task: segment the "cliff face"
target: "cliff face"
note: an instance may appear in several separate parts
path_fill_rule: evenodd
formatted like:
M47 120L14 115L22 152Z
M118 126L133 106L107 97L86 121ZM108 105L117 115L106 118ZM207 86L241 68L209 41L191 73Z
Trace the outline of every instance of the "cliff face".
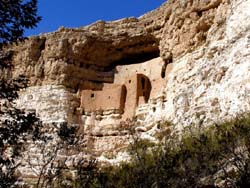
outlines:
M128 18L112 22L99 21L89 26L76 29L61 28L57 31L30 38L17 46L10 46L9 50L14 52L13 62L15 66L13 76L24 74L30 79L30 86L20 93L19 106L27 110L35 110L38 115L44 123L57 123L66 121L81 127L89 140L91 149L100 155L105 151L118 151L128 143L128 133L121 130L121 122L136 115L141 126L140 131L152 140L159 129L156 124L161 121L172 121L179 129L192 124L210 123L233 117L239 113L248 112L250 108L249 94L250 90L250 22L250 0L212 0L208 1L190 0L169 0L159 8L138 18Z

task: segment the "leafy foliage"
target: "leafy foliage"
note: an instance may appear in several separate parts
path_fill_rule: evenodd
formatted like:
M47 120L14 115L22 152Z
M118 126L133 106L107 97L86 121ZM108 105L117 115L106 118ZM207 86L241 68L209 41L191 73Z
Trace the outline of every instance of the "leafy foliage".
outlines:
M76 134L77 134L77 128L73 126L69 126L67 122L64 122L60 124L60 129L58 131L58 135L63 143L64 142L66 143L64 144L71 145L76 145L79 140Z
M36 27L37 23L41 20L41 16L37 16L37 0L0 0L0 43L11 42L15 41L23 37L24 29Z
M12 101L16 96L16 90L10 91L11 95L4 95L9 92L4 93L5 89L0 81L0 90L3 94L0 99L1 103L0 108L0 178L0 187L10 187L14 185L16 178L15 171L16 167L20 164L16 162L17 159L23 151L27 141L28 140L37 139L39 132L40 122L34 113L26 113L19 109L14 106Z
M40 131L41 135L39 139L32 143L36 147L36 151L40 154L36 156L32 155L28 155L29 168L36 174L38 178L34 186L34 187L38 188L51 187L55 188L64 187L69 187L73 186L72 173L71 175L70 169L72 169L72 165L75 165L74 169L81 170L80 166L84 163L86 168L86 160L77 158L77 159L71 157L72 153L79 153L81 147L82 142L80 135L78 135L78 128L74 126L70 125L66 122L61 123L54 123L45 125L43 131ZM54 131L47 131L52 129ZM89 171L92 168L88 168ZM90 171L87 172L91 173Z
M27 113L17 108L14 102L15 99L17 99L19 90L26 87L29 81L24 76L20 76L14 79L11 74L12 64L12 58L13 52L4 50L2 49L2 45L7 42L13 42L23 37L24 29L29 28L33 28L41 19L41 17L37 16L37 0L0 0L0 188L12 187L16 187L17 176L15 172L19 164L17 161L24 149L28 140L36 139L39 135L40 122L33 112Z
M174 135L164 143L158 146L153 146L144 142L136 142L133 146L134 158L132 163L123 165L112 172L110 177L109 182L114 182L113 187L133 187L145 188L156 187L160 188L165 187L177 188L186 187L216 187L220 185L220 187L250 187L250 120L249 115L232 120L219 125L215 125L206 129L201 130L193 129L187 129L182 136Z
M193 188L210 187L208 188L223 187L242 188L250 186L250 120L249 115L220 124L203 129L196 129L188 128L182 135L172 134L171 138L166 139L164 143L158 144L151 143L145 140L135 139L130 148L130 152L133 160L128 163L123 163L116 167L107 167L99 169L97 164L84 162L80 165L76 166L77 171L76 178L71 180L71 187L78 188L92 187L95 188L150 188Z
M168 187L175 188L185 188L189 187L200 188L231 187L233 188L250 187L250 116L248 115L224 123L206 128L200 129L190 127L185 130L182 135L176 134L171 134L168 139L159 144L152 143L146 140L142 140L135 136L133 144L128 148L132 158L131 162L123 163L118 166L111 166L100 168L97 161L94 159L89 160L83 159L76 162L71 170L63 163L53 166L57 169L56 173L47 174L47 186L60 188L64 187L81 188L115 188L119 187L126 188L164 188ZM63 143L70 144L66 140L71 139L76 132L65 123L57 133ZM75 175L69 173L73 168Z

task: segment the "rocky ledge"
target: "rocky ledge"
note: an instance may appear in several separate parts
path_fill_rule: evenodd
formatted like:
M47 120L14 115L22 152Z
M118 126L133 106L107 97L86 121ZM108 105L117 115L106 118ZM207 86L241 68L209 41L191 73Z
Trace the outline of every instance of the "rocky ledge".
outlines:
M121 123L136 116L140 127L138 128L146 138L155 140L154 136L159 130L157 123L163 121L172 121L179 130L188 125L214 122L233 117L240 113L248 112L250 108L249 94L250 90L250 65L249 61L250 51L250 0L169 0L157 9L138 18L127 18L111 22L99 21L91 25L76 29L60 28L54 32L31 37L27 40L16 45L9 45L5 50L12 52L14 68L12 72L13 76L24 75L30 80L30 86L21 92L17 105L25 110L34 110L44 123L57 123L66 122L81 127L84 133L91 141L90 148L99 154L109 151L118 151L128 144L127 133L121 131Z

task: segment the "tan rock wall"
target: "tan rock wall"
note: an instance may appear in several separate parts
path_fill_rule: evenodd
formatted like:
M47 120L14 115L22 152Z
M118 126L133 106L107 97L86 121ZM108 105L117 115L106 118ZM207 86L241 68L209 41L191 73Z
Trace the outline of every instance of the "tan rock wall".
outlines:
M22 109L30 110L31 111L35 111L39 118L45 123L53 123L68 122L73 124L78 123L75 113L76 108L80 105L80 100L76 96L76 95L62 85L46 85L42 86L37 86L29 87L21 91L19 99L17 101L17 106Z
M250 31L249 21L250 0L213 0L209 1L191 0L170 0L156 10L144 15L137 19L133 18L124 19L112 22L97 22L89 26L77 29L68 29L62 28L55 32L32 38L17 46L12 46L8 48L14 51L14 75L25 74L31 81L31 87L26 89L20 99L20 106L30 110L35 109L43 121L47 122L68 121L84 127L85 133L95 137L93 146L100 149L104 143L110 150L119 148L112 142L122 143L122 137L119 130L121 121L136 114L142 124L141 131L151 138L159 130L156 125L161 121L170 120L180 129L187 125L216 122L250 110L249 93L249 58ZM151 88L148 102L143 95L142 88L138 79L139 74L150 80ZM93 89L101 99L92 101L89 98ZM121 85L126 87L126 98L122 92ZM105 99L112 94L112 100ZM85 113L78 115L82 108ZM124 114L120 112L124 107ZM105 139L111 135L112 139ZM31 93L33 97L28 97ZM125 101L123 106L121 101Z
M250 15L248 10L250 7L250 0L245 1L231 1L232 10L228 11L224 33L222 39L212 41L204 45L198 49L174 60L172 71L169 74L169 78L164 93L164 98L159 98L150 102L148 106L144 106L137 110L138 114L142 113L147 114L143 122L148 125L150 130L155 129L149 126L159 121L170 120L176 124L179 129L191 125L205 125L233 118L243 113L249 112L250 108L249 104L249 78L250 80L249 66L250 24L245 21L250 19Z

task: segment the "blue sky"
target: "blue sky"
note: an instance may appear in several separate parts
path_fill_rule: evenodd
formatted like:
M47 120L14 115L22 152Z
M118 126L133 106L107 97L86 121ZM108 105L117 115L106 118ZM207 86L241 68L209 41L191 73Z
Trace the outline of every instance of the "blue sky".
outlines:
M137 17L143 14L160 6L166 0L38 0L38 15L42 16L42 20L37 27L31 30L27 30L25 33L26 36L34 35L38 35L40 33L44 33L57 30L60 26L71 27L78 27L90 24L98 20L102 20L109 21L132 16Z

